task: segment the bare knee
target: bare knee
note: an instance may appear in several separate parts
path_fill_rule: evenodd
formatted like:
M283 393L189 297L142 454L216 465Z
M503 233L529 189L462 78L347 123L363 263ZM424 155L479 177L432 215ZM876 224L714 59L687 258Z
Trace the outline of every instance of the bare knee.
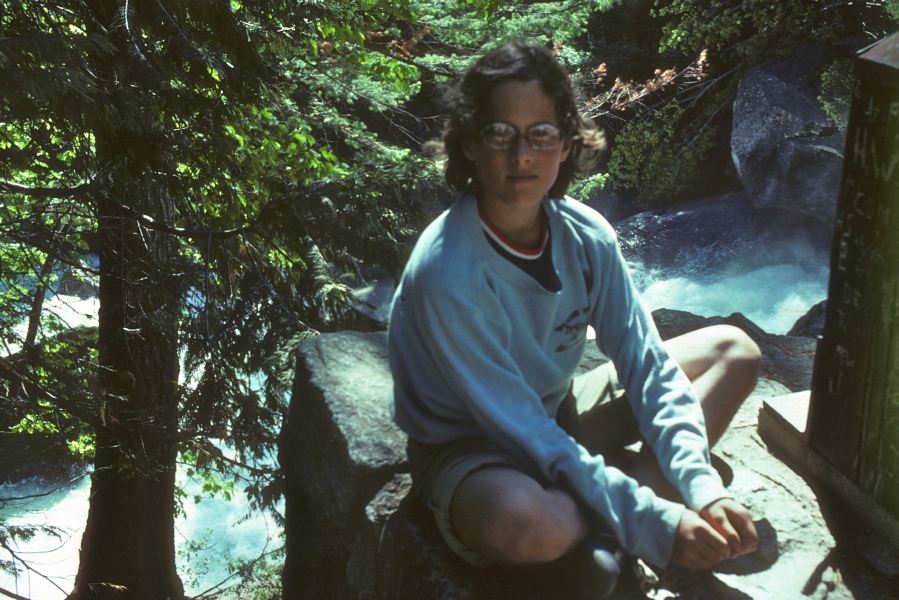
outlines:
M470 476L460 486L452 505L453 528L465 544L498 564L521 565L551 562L567 553L586 535L586 524L576 504L571 497L560 490L542 488L534 479L521 484L516 478L515 485L497 485L498 481L483 481L497 475L504 477L503 473L478 472ZM491 491L489 498L481 494L478 488Z
M717 325L693 331L667 341L666 347L671 355L681 366L692 382L709 374L714 378L739 376L744 379L751 380L753 387L761 365L761 353L756 343L741 329L728 325Z
M560 490L543 490L536 498L519 490L517 494L510 494L505 503L497 508L500 512L493 521L493 527L489 537L497 544L495 549L509 564L534 564L550 562L559 558L569 551L579 540L575 532L577 528L571 522L574 517L570 512L577 507L567 506Z
M755 381L758 377L761 365L762 356L759 346L742 330L736 327L728 325L721 325L716 332L719 338L716 347L718 357L728 370L747 377Z

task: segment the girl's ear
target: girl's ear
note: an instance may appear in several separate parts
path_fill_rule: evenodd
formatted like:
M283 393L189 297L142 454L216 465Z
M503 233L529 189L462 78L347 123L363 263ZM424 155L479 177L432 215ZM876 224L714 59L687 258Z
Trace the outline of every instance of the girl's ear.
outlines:
M567 158L572 148L573 143L570 139L566 137L563 142L561 150L560 163L564 162Z
M468 160L474 161L474 153L472 149L472 141L467 141L461 144L463 153Z

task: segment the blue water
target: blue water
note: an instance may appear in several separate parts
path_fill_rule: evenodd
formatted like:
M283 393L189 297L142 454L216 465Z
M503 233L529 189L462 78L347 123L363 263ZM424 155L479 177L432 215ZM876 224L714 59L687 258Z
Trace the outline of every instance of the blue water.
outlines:
M703 276L667 276L661 272L645 270L640 265L632 265L635 281L650 312L660 308L682 310L704 317L725 316L740 312L768 333L784 335L791 329L797 320L806 314L810 307L827 297L828 270L825 266L782 264L776 264L736 273L728 272Z
M73 585L78 566L78 556L88 510L90 485L89 477L83 476L66 485L53 484L35 479L0 485L0 507L4 504L1 499L42 494L47 495L3 507L0 511L8 525L46 525L59 528L60 539L41 533L26 543L13 545L32 568L46 578L26 571L16 577L0 572L0 587L35 600L53 600L65 598ZM248 504L243 493L229 501L221 497L207 498L196 504L189 498L184 503L184 514L176 520L176 546L180 551L178 566L184 580L187 594L198 594L229 578L228 561L240 558L254 558L281 545L280 529L268 515L256 512L247 517ZM182 471L178 483L191 495L200 493L202 481L190 480ZM187 554L188 542L205 540L204 549ZM1 549L0 558L10 558Z

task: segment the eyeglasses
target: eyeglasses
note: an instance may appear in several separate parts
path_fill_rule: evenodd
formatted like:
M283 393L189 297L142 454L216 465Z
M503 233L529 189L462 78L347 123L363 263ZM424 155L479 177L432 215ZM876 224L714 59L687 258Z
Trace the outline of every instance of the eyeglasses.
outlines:
M550 124L537 124L526 129L523 134L530 148L536 151L549 151L558 148L562 140L562 134L559 128ZM507 150L517 143L520 133L518 129L509 123L497 122L485 126L482 132L483 141L488 147L499 150Z

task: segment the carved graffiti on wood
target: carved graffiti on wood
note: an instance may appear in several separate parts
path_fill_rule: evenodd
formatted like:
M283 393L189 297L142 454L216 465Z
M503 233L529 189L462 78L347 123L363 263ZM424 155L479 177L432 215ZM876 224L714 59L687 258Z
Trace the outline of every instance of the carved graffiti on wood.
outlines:
M850 115L831 266L828 307L823 337L819 346L813 380L813 406L810 427L810 443L852 481L895 516L899 517L899 60L892 64L884 63L899 58L899 37L895 36L883 42L891 48L873 48L859 56L854 93Z

